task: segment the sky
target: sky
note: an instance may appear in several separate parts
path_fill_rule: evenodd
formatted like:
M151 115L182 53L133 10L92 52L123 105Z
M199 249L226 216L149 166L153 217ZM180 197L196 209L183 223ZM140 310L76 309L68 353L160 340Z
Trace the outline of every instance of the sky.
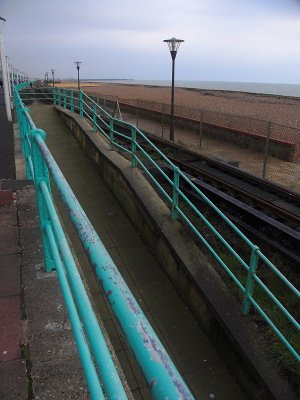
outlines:
M184 40L179 49L176 59L176 80L246 82L293 83L300 84L300 0L83 0L0 0L0 16L7 20L2 29L6 54L13 65L33 78L43 78L46 71L55 70L55 78L76 78L77 72L74 61L81 61L80 77L87 79L97 78L104 79L171 80L171 58L167 45L162 40L174 37Z

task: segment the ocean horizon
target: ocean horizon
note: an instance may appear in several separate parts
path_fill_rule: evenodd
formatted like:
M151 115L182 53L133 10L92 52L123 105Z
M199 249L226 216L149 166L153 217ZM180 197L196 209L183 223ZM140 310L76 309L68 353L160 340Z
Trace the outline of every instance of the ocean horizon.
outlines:
M178 80L174 82L176 87L211 90L216 90L233 91L260 94L267 94L283 96L300 97L300 84L265 83L247 82L233 82L211 81L198 81ZM82 82L99 82L118 83L136 85L167 86L171 86L171 81L167 80L146 80L124 79L82 79Z

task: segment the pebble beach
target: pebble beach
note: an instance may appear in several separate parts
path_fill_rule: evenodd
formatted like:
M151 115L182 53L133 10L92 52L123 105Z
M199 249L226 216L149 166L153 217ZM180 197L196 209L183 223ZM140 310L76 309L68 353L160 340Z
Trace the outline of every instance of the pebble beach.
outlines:
M220 112L227 114L237 115L270 121L275 123L300 129L300 98L281 96L229 91L199 89L187 88L175 88L175 105L210 110ZM171 96L171 87L112 83L100 82L98 83L81 83L81 87L85 92L94 96L114 96L123 99L138 99L152 101L169 104ZM76 83L62 83L61 86L76 87Z
M183 88L175 88L175 104L179 106L210 110L228 114L260 119L300 129L300 98L282 96L229 91ZM224 159L228 159L239 162L240 167L261 177L263 161L263 153L254 152L248 149L239 148L230 143L224 142L220 145L216 140L207 139L201 149L197 147L198 140L192 133L182 132L177 129L176 136L184 145L199 153ZM171 92L170 87L131 84L109 83L105 82L93 83L81 82L81 89L89 95L100 97L117 97L123 99L144 100L170 104ZM268 173L269 179L288 187L296 191L300 191L300 164L283 161L273 157L269 160ZM76 82L63 83L59 86L76 89Z

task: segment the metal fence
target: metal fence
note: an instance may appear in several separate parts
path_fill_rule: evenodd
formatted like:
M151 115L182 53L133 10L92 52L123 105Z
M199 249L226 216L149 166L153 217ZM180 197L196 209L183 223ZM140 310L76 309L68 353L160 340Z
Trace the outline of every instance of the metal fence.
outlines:
M236 287L242 302L242 313L247 316L251 309L256 311L281 341L297 362L300 362L300 352L299 337L300 325L297 319L300 296L300 292L291 282L261 251L252 241L248 238L179 170L149 139L139 128L121 119L112 117L107 111L108 103L102 107L81 91L53 88L53 103L77 113L82 117L86 117L90 122L95 132L99 132L107 139L111 147L123 151L130 157L133 167L140 167L150 179L170 207L171 218L181 220L183 224L187 226L200 243L208 252L216 262L224 278L228 277L229 281ZM195 192L210 211L201 211L198 206L189 200L186 195L187 189ZM52 167L54 161L50 159L44 145L39 138L38 142L48 167L55 177L55 171ZM64 186L68 187L67 183L58 184L61 178L60 174L55 180L56 184L63 190ZM145 152L141 142L146 142L152 149L150 153ZM27 166L30 171L32 162L28 159ZM211 220L210 213L216 214L217 218ZM151 171L145 166L150 163L153 167ZM22 106L23 111L30 122L27 112ZM167 171L159 161L168 166ZM31 141L26 137L25 143ZM67 207L74 207L71 203ZM24 120L21 115L20 122Z
M242 314L248 315L252 306L271 329L275 333L298 362L300 362L300 352L299 339L300 325L297 319L297 305L300 299L300 292L283 274L261 251L252 241L248 238L226 217L224 213L213 204L151 141L141 130L134 125L112 116L83 92L58 88L53 91L54 104L60 105L88 119L92 125L95 132L97 131L109 141L111 147L123 151L130 157L133 167L140 167L153 183L170 207L172 219L180 219L193 233L197 239L207 250L225 273L237 287L242 299ZM217 217L217 223L213 223L186 195L187 188L195 193ZM151 148L151 153L146 152L143 147L142 142L146 142ZM225 228L232 233L225 236L220 232ZM169 167L167 172L158 161L159 160ZM151 171L146 167L150 164L154 167Z
M51 174L54 183L69 213L75 228L105 292L110 294L110 302L112 309L139 364L150 387L153 398L174 398L193 399L193 397L129 289L68 184L45 143L46 135L44 131L36 127L18 92L27 85L16 85L14 91L14 102L19 123L22 146L26 162L27 179L33 179L36 191L43 244L45 264L47 271L56 270L75 338L90 393L92 399L127 399L126 394L109 350L85 289L56 210L51 193L49 174ZM79 92L79 104L72 106L80 109L80 115L87 114L84 110L83 93ZM67 105L65 90L62 104ZM49 94L45 93L44 100Z
M289 186L296 191L300 191L300 183L288 177L300 176L300 129L274 123L270 121L217 112L209 110L192 108L181 106L175 106L174 114L175 122L175 142L197 151L230 163L258 176ZM92 97L98 104L111 113L115 113L119 118L134 124L143 131L168 139L169 135L170 105L167 104L136 99L127 99L110 96L103 97ZM278 175L275 169L278 165L277 160L281 162L280 174Z

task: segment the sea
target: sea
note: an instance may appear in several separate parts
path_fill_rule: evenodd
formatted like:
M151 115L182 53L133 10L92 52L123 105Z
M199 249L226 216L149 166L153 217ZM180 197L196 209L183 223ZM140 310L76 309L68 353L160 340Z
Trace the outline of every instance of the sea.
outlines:
M233 82L211 81L199 81L179 80L174 82L176 87L193 88L211 90L215 90L234 91L261 94L267 94L283 96L300 97L300 84L265 83L247 82ZM165 86L171 86L171 81L163 80L146 80L124 79L82 79L82 81L89 82L104 82L140 85Z

